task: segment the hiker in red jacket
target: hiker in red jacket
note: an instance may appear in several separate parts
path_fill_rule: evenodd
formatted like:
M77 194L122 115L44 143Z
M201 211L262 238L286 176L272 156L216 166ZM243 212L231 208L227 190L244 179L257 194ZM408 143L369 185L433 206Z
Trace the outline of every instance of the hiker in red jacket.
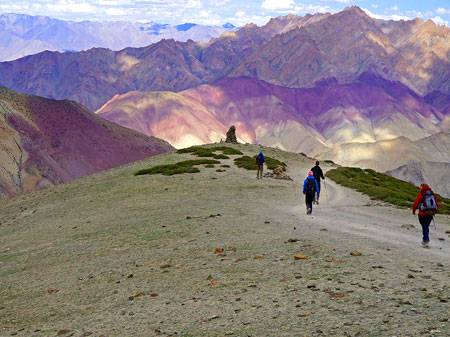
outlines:
M422 227L423 235L423 239L422 244L424 248L428 248L430 240L429 237L429 226L435 214L439 209L439 205L438 201L433 192L429 186L425 184L421 184L421 188L419 193L413 206L413 214L415 215L416 210L419 209L419 213L418 215L419 221Z

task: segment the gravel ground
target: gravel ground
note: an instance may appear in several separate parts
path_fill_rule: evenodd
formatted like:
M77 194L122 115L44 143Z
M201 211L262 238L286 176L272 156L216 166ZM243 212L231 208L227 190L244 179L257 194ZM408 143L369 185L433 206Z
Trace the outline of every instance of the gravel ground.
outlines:
M39 192L0 202L0 336L404 336L449 336L450 237L444 232L450 230L450 217L437 216L439 234L445 241L436 240L433 229L431 249L422 249L418 220L410 212L379 203L327 180L320 204L307 217L300 189L313 160L299 155L264 148L265 154L286 162L293 182L268 179L256 180L256 172L237 168L230 159L221 162L232 166L224 172L215 172L220 167L202 168L200 173L167 177L159 175L134 177L132 173L139 169L190 158L188 154L167 153ZM256 154L260 147L250 145L235 145L247 154Z

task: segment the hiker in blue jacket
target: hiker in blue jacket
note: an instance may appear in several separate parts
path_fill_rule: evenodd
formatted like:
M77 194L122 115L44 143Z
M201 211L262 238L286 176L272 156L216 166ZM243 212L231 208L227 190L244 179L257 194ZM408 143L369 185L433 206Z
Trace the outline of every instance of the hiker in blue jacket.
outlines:
M257 171L257 179L261 179L262 178L263 168L265 161L265 160L264 156L262 152L261 152L257 155L256 159Z
M303 187L303 193L305 196L305 201L307 210L307 214L311 214L312 212L312 205L316 192L318 197L320 194L320 189L315 178L314 177L314 172L310 171L307 178L305 179Z

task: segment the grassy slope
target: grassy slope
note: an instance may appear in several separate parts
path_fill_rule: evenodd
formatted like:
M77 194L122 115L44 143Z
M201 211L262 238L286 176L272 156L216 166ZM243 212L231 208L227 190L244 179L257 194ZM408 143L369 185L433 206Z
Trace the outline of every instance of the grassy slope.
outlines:
M419 192L419 188L411 184L378 172L368 169L341 167L327 172L326 176L343 186L351 188L367 195L376 200L380 200L398 206L411 208ZM450 199L444 198L438 195L438 200L440 204L440 208L439 213L446 214L450 214Z

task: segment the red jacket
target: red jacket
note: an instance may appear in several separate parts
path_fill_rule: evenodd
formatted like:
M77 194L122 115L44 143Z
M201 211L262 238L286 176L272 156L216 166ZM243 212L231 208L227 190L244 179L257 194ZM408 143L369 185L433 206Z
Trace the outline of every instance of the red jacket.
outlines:
M415 213L418 208L423 194L425 194L426 191L432 191L430 187L428 185L424 185L423 187L422 185L420 192L417 197L415 203L414 201L413 209L413 213L415 216ZM437 208L439 208L439 204L436 196L435 195L436 204ZM419 215L426 216L420 209L419 211Z

